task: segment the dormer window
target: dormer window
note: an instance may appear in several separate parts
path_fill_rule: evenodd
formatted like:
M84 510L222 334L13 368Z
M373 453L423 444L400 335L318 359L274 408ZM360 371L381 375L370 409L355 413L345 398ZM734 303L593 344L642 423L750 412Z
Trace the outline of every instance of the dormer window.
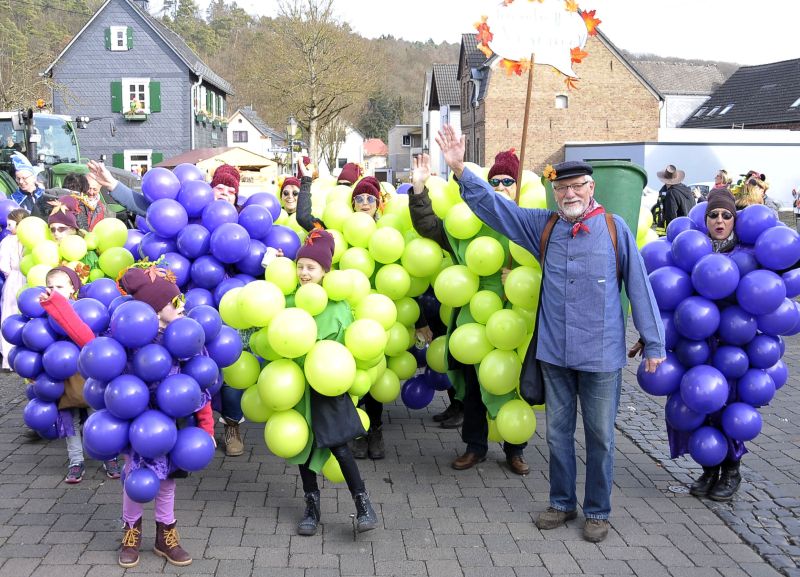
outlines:
M714 115L715 113L719 111L721 107L719 106L714 106L707 114L707 116L710 117Z
M699 117L703 115L707 112L708 108L706 107L702 107L692 116L696 118Z
M791 108L796 108L800 107L800 98L799 98L793 102L790 107Z
M719 116L725 115L728 112L734 107L734 104L728 104L719 112Z
M106 29L105 40L107 50L116 51L127 51L132 49L133 45L133 38L132 29L128 26L112 26Z

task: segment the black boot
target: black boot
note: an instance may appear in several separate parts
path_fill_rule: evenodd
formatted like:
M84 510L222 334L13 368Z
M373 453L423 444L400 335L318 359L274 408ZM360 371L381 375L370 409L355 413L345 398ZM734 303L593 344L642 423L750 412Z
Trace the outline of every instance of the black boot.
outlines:
M727 501L731 500L733 496L739 488L741 481L741 477L739 469L740 462L725 461L722 465L720 478L708 494L709 498L716 501Z
M353 497L356 507L356 512L357 530L359 533L375 529L378 521L377 516L372 506L368 493L367 492L358 493Z
M367 435L368 449L368 455L371 460L379 460L385 458L385 447L381 428L372 429L372 427Z
M302 520L298 523L298 527L297 531L298 535L307 536L311 536L316 533L321 516L320 507L320 491L309 492L304 495L306 507Z
M703 467L703 474L690 486L690 494L697 497L706 497L717 482L719 478L720 466L716 466L714 467Z

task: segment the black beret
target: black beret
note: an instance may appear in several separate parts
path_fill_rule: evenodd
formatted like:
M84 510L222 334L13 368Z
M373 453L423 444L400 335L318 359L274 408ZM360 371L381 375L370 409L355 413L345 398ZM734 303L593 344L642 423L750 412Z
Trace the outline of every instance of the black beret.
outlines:
M564 161L553 166L555 173L554 181L561 180L578 176L589 175L593 175L593 169L590 164L580 161Z

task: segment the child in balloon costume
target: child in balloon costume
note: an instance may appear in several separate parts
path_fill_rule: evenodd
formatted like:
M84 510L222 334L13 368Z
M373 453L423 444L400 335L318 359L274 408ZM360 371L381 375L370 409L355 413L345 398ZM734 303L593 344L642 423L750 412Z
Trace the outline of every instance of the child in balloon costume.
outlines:
M762 419L757 408L768 405L789 375L782 357L784 345L781 337L800 332L800 310L793 300L800 292L800 273L792 268L800 258L800 235L779 222L773 210L763 205L752 205L737 213L733 194L726 188L711 190L707 203L698 204L688 217L676 218L667 229L667 238L643 246L642 254L665 327L667 359L653 374L638 370L638 382L647 393L667 396L665 415L672 458L688 453L703 469L703 474L691 485L690 494L728 502L741 485L740 462L746 451L744 443L760 434Z
M11 233L0 241L0 271L3 275L2 296L1 305L2 321L12 315L19 314L16 298L21 289L25 286L26 280L20 269L20 260L23 255L23 248L16 235L16 225L30 215L25 209L17 208L10 211L7 216L7 229ZM2 353L2 369L11 371L9 356L12 346L4 337L0 343L0 353Z

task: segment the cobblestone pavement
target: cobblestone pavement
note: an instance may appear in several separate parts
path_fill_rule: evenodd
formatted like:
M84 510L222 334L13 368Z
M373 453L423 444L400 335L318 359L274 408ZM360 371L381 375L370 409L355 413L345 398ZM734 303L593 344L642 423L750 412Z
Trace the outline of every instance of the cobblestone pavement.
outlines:
M381 519L379 529L354 538L350 515L355 509L344 485L322 484L323 531L315 537L296 537L294 527L303 510L297 470L267 452L259 425L244 425L246 452L242 457L227 458L221 449L208 469L178 482L176 509L183 545L196 559L190 567L173 568L151 552L154 535L151 507L146 505L142 561L130 574L298 577L397 575L511 577L578 574L653 577L717 577L762 576L797 575L798 506L798 384L795 376L779 393L773 405L764 411L765 427L743 465L746 482L733 504L722 506L678 491L698 470L686 460L668 461L659 402L637 390L633 364L627 372L620 413L612 529L606 542L590 544L581 539L582 517L554 531L539 532L531 519L548 504L547 454L542 421L525 454L532 473L521 478L507 470L499 445L491 446L488 460L472 470L456 472L448 464L463 448L457 431L436 428L429 417L444 407L441 396L425 411L409 411L399 404L389 406L385 418L386 460L358 462ZM120 537L120 482L105 479L98 462L87 461L87 473L81 485L65 486L66 452L63 441L27 441L24 435L22 386L16 376L2 375L0 387L0 577L54 576L73 577L122 575L125 571L116 565L116 552ZM787 361L796 376L800 350L794 341L787 348Z

